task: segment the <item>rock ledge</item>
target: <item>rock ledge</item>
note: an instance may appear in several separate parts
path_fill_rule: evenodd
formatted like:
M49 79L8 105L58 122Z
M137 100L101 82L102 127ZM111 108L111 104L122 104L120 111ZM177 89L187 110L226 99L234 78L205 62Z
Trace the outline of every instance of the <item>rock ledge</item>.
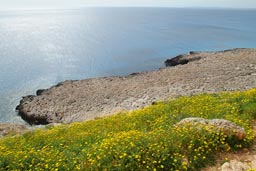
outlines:
M31 124L66 123L88 120L108 115L125 110L131 110L146 106L151 104L155 101L168 99L170 97L175 97L183 95L191 95L204 92L211 93L223 91L244 90L256 87L256 49L234 49L217 52L191 52L186 56L186 60L191 61L184 65L178 65L157 70L138 73L122 77L109 77L89 79L73 81L65 81L48 89L37 91L36 95L24 97L17 108L20 116L26 121ZM182 61L184 57L177 57L181 59L181 63L187 63Z

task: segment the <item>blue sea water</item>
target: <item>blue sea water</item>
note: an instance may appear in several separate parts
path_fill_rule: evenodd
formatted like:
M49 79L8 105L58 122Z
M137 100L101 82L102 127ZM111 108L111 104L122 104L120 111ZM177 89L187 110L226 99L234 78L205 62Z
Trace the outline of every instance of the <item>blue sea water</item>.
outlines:
M221 50L240 47L252 48L256 48L256 10L210 9L146 8L83 8L85 9L53 10L0 11L0 122L22 122L15 112L15 108L22 96L30 94L35 94L36 89L47 88L61 81L115 75L126 75L133 72L156 69L164 66L163 62L166 58L190 51L205 51Z

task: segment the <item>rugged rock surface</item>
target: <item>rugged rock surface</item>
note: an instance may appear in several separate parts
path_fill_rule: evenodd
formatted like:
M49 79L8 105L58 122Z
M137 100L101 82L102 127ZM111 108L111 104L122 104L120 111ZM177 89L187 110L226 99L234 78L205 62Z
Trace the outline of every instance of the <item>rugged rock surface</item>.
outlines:
M148 105L157 100L164 100L170 97L174 97L182 95L190 95L205 92L213 92L237 90L245 90L256 86L256 49L236 49L220 52L193 52L186 56L191 59L200 57L200 60L193 60L185 65L179 65L172 67L165 68L153 71L138 73L123 77L110 77L90 79L75 81L66 81L59 84L48 89L38 91L36 96L27 96L22 99L17 109L22 118L31 124L66 123L92 119L124 110L131 110Z
M185 55L179 55L173 58L169 59L168 58L165 62L165 64L168 68L170 66L183 65L188 64L190 62L197 61L201 59L201 57L199 56L193 56L197 54L198 55L200 55L200 53L198 53L191 51L188 55L184 54Z
M243 163L237 160L231 160L230 162L226 162L222 165L220 170L223 171L246 171L250 169L249 165L245 163Z
M27 131L28 131L28 129L25 125L11 124L5 123L1 124L0 122L0 138L7 135L12 134L14 135L23 133Z
M210 126L213 126L218 131L223 131L224 134L229 135L234 135L238 140L242 140L246 135L246 131L241 127L230 121L223 119L209 119L199 118L189 117L191 118L186 118L182 120L174 126L182 126L188 124L193 125L202 124Z

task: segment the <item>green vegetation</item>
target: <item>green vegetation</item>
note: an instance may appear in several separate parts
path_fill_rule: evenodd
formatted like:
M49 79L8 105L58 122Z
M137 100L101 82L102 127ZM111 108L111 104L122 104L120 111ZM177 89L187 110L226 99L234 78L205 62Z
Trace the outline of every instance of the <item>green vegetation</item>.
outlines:
M77 123L33 131L20 136L12 137L7 137L0 140L0 170L61 170L65 171L72 170L119 170L121 171L130 170L199 170L199 168L214 162L214 155L217 152L233 150L250 146L253 142L254 137L252 127L254 119L256 115L256 88L242 92L227 92L215 94L203 94L190 97L182 97L175 99L171 99L165 102L160 102L148 107L130 112L123 112L112 116L81 123ZM232 135L226 135L222 132L208 126L203 125L199 127L187 126L179 127L175 126L180 120L187 117L200 117L209 119L216 118L221 118L229 120L245 128L247 135L243 140L234 139Z

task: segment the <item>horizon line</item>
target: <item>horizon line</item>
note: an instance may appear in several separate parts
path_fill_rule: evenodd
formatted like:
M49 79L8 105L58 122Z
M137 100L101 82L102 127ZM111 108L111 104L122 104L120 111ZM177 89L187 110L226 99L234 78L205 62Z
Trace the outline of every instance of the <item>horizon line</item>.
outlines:
M23 10L67 10L89 8L167 8L184 9L222 9L247 10L256 10L256 7L220 7L214 6L216 7L204 6L131 6L109 6L110 5L102 6L91 6L87 5L89 6L82 6L64 7L26 7L8 8L1 8L0 6L0 11L4 11Z

